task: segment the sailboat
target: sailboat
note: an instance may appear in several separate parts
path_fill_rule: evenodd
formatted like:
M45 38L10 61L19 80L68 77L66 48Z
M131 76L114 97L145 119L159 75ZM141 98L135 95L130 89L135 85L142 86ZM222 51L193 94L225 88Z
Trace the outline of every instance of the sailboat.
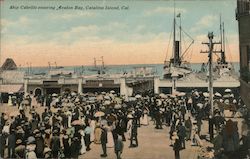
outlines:
M181 16L180 12L176 17L174 12L173 29L173 40L172 59L171 57L169 62L165 58L163 70L164 68L164 73L163 75L164 79L171 79L174 77L181 78L186 76L191 73L192 73L192 69L191 68L190 63L184 60L184 57L194 42L194 41L190 35L182 29L181 24ZM182 38L183 33L188 36L191 41L187 48L182 51L182 43L183 45ZM178 25L177 26L176 18L178 18L180 19L179 24L179 37L177 37L177 31L176 29Z

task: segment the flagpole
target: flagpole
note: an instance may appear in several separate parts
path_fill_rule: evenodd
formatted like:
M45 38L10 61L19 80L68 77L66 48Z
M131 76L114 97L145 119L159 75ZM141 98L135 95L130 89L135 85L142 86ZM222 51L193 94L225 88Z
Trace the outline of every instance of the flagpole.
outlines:
M179 14L180 22L180 44L179 45L180 49L179 47L180 51L180 58L181 56L181 49L182 51L181 43L181 39L182 41L181 36L181 14L179 12L178 16Z

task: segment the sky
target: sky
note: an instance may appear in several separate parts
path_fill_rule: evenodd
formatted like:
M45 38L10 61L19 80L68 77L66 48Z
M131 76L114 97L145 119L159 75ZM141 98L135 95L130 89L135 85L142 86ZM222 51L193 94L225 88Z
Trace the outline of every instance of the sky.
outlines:
M3 63L7 57L13 58L17 65L25 67L29 65L36 66L48 66L48 62L63 66L84 65L93 65L94 58L104 57L105 64L110 65L135 64L159 64L164 62L165 58L169 59L172 55L172 36L174 12L174 0L157 0L153 1L135 0L125 0L121 1L117 0L96 0L92 1L82 0L0 0L1 8L1 33L0 62ZM207 62L208 59L207 54L201 54L200 50L207 50L207 46L200 44L208 41L207 34L211 31L215 33L214 41L220 41L219 30L220 14L225 25L226 53L227 61L239 61L238 32L238 25L235 18L236 0L176 0L175 5L175 10L176 14L181 13L181 20L183 30L187 33L194 39L194 43L184 56L185 60L196 63ZM182 50L184 51L192 40L182 32L183 45ZM113 7L119 7L119 10L111 9L105 9L106 6ZM87 9L92 6L100 9ZM178 25L180 21L180 18L176 18ZM30 9L23 9L23 7L30 7ZM219 45L214 48L219 50ZM74 8L78 5L78 9Z

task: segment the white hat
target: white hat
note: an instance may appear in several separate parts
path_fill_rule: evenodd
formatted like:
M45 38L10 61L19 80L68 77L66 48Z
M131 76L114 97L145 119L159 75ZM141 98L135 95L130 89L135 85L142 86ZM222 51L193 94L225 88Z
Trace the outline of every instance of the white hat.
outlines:
M128 113L127 118L133 118L133 117L130 113L129 115Z

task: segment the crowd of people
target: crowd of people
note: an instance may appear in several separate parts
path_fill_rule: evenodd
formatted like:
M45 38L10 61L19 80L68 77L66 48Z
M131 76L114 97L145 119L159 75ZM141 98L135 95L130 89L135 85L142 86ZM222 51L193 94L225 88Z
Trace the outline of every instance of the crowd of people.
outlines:
M171 143L176 159L180 159L180 151L186 148L186 142L190 142L192 146L203 146L201 128L204 121L208 121L208 129L210 140L214 145L213 149L215 158L228 157L233 156L241 150L243 156L248 156L250 147L250 134L248 126L248 120L243 120L242 128L240 133L238 128L237 123L230 119L226 119L224 111L227 109L224 105L234 105L233 116L237 112L241 112L242 116L248 116L247 112L240 98L235 98L230 91L225 93L228 96L223 96L219 93L215 94L215 109L211 117L211 108L207 94L194 90L188 94L184 93L180 93L171 95L161 94L156 95L151 93L142 96L138 95L127 98L118 95L113 91L108 92L79 94L72 92L64 92L60 95L56 94L45 96L40 96L25 95L18 104L14 104L18 107L18 112L4 113L1 114L0 139L1 149L0 148L1 157L34 159L37 158L77 158L91 150L92 144L100 144L103 152L99 157L107 157L107 148L113 148L118 159L122 157L124 142L130 141L130 148L137 148L142 141L138 141L138 130L142 125L145 126L149 125L150 119L155 125L155 129L162 129L166 126L169 127L169 134ZM35 112L38 106L44 108L42 112ZM14 105L9 100L8 105Z

